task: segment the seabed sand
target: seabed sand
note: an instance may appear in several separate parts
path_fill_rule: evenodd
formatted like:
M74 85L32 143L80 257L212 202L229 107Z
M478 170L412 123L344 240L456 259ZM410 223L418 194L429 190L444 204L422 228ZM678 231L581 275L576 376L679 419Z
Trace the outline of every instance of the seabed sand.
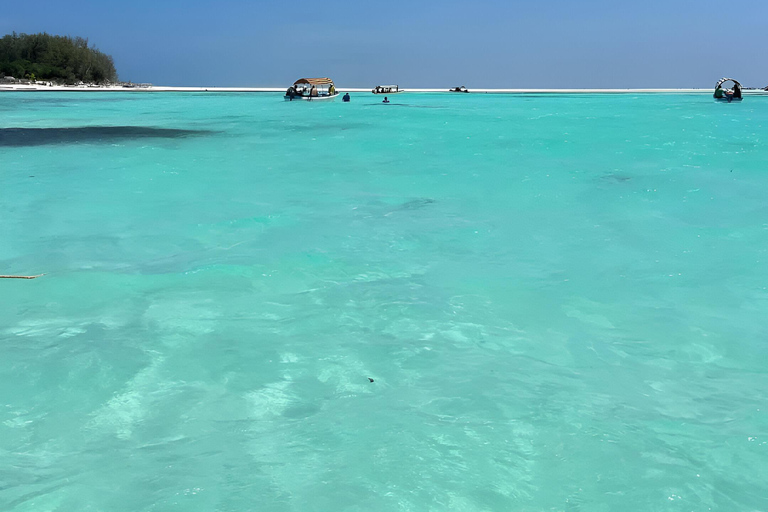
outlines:
M38 92L42 91L105 92L284 92L286 87L190 87L144 86L129 87L117 86L52 86L32 84L4 84L0 86L0 91L23 91ZM580 93L593 94L677 93L692 94L712 94L712 89L691 88L681 89L665 89L661 88L649 89L487 89L471 88L470 93L545 94L576 94ZM426 93L451 92L446 88L441 89L409 88L400 92L422 92ZM338 92L370 93L372 89L364 88L349 88L337 87ZM743 90L744 95L768 95L768 91L757 89L759 90Z

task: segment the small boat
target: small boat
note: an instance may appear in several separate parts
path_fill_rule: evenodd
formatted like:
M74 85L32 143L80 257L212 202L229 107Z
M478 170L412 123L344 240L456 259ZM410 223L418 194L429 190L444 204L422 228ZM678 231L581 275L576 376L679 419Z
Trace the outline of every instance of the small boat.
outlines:
M339 94L333 82L330 78L301 78L295 82L286 92L284 96L285 101L301 100L312 101L332 101Z
M742 86L737 80L730 78L722 78L717 82L713 96L716 101L727 102L729 103L735 101L742 101ZM723 87L727 82L731 82L733 84L731 88L725 90Z
M469 93L469 91L466 87L462 85L463 86L452 88L454 89L450 89L449 92L454 92Z
M375 87L372 91L373 94L385 94L389 95L394 94L405 92L404 90L400 89L398 85L382 85Z

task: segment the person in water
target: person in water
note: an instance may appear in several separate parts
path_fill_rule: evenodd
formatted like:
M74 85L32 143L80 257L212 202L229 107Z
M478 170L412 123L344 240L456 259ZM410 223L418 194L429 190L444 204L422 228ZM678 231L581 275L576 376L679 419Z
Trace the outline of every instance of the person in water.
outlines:
M714 98L723 98L725 92L720 85L718 85L714 93Z
M350 97L349 93L345 93L345 95L343 97L343 102L348 102L350 101Z
M387 97L385 97L383 101L383 103L389 103L389 101Z

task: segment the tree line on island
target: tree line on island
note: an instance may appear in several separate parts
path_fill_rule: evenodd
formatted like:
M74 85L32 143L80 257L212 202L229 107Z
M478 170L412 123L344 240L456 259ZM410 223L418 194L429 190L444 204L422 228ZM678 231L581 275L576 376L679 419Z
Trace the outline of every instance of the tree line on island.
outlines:
M0 38L0 76L13 77L17 79L27 79L32 81L43 80L67 84L75 84L79 82L99 84L117 82L117 74L112 57L89 45L88 40L80 37L57 36L45 33L33 34L18 34L14 33Z

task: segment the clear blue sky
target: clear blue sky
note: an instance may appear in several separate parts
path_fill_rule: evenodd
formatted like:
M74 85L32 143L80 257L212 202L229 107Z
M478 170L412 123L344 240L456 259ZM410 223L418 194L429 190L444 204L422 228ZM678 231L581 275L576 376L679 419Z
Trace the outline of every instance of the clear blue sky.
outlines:
M720 76L735 76L746 86L768 86L768 2L667 1L621 2L604 0L496 1L328 1L267 2L258 0L124 0L116 3L108 0L7 0L1 8L0 34L44 32L85 37L100 50L113 56L121 79L165 85L228 86L285 86L302 76L331 76L340 87L368 87L381 83L397 83L405 87L610 87L711 87Z

